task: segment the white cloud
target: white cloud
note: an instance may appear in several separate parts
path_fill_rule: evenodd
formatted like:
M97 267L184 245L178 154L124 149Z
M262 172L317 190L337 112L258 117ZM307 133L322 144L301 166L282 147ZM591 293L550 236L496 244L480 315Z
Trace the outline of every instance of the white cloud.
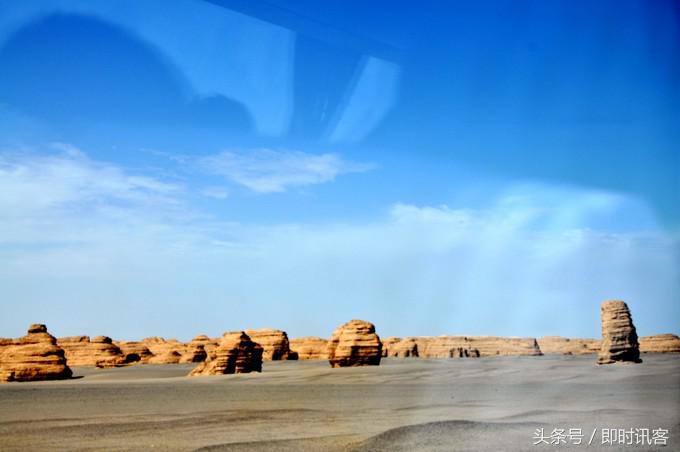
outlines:
M212 173L224 176L230 180L253 191L261 193L282 192L291 187L298 187L329 182L342 174L368 171L374 166L370 164L350 162L333 153L314 154L297 151L286 151L266 149L258 149L246 151L225 151L218 154L201 159L202 166Z
M484 209L458 209L447 206L396 204L378 220L346 224L285 224L261 226L230 223L192 212L183 201L183 188L72 152L49 157L28 154L0 155L0 299L13 305L0 316L0 328L8 335L20 335L27 324L42 319L58 334L105 334L133 338L152 334L190 336L246 327L273 326L285 329L293 336L310 334L327 335L340 322L359 316L376 322L381 334L560 334L594 336L598 334L598 304L604 297L619 297L629 301L641 335L679 329L677 241L657 229L614 231L597 227L596 218L653 217L644 204L624 196L584 190L558 190L548 186L511 186Z
M224 199L228 198L229 194L229 190L223 187L216 186L212 187L207 187L200 191L202 196L218 199Z

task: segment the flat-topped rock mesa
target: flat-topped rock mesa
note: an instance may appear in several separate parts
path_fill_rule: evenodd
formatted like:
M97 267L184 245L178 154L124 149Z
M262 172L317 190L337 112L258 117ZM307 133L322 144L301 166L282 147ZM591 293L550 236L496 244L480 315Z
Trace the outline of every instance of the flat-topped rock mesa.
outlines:
M419 357L424 358L455 358L501 356L541 356L542 352L535 338L498 337L494 336L450 336L424 337L412 337L417 342Z
M215 375L256 372L262 372L262 361L263 347L253 341L244 331L239 332L228 332L224 334L218 347L209 355L207 360L201 363L190 372L189 376Z
M126 364L125 356L119 347L115 345L110 337L104 336L97 336L91 339L89 336L70 336L68 337L62 337L57 339L58 345L64 349L65 355L69 365L74 366L116 367L121 366Z
M597 339L583 338L569 338L557 336L545 336L537 340L540 350L545 354L578 355L598 353L601 347L601 340Z
M26 335L16 339L10 339L0 338L0 382L16 382L50 380L68 379L72 377L72 371L68 366L64 351L57 343L56 338L49 334L45 325L41 324L35 324L30 326Z
M175 339L165 339L161 337L149 337L142 340L142 343L147 346L153 355L147 362L151 364L177 364L186 350L186 345Z
M475 358L480 357L480 351L472 345L470 338L463 336L440 336L438 337L414 337L403 339L415 342L418 350L418 356L422 358Z
M673 334L661 334L657 335L639 337L639 350L643 353L680 353L680 337Z
M266 328L255 330L245 330L245 333L255 342L259 344L263 347L263 360L267 361L278 360L294 360L299 358L295 352L291 352L287 333L281 330Z
M416 338L408 338L390 337L382 340L383 345L382 352L382 357L396 357L398 358L419 357L418 344Z
M601 306L602 338L601 348L598 357L598 364L608 364L618 362L625 362L640 363L638 338L629 309L625 302L618 300L609 300L603 302Z
M118 346L123 354L125 362L129 364L137 363L140 364L146 364L153 356L153 355L149 348L143 343L138 341L114 341L114 345Z
M361 320L352 320L336 328L328 342L327 350L329 362L332 367L348 367L368 365L379 365L382 355L382 343L375 330L375 326L369 322Z
M211 343L211 339L204 335L194 337L185 347L185 350L180 359L179 363L197 363L205 361L208 355L205 348L206 344Z
M299 360L324 360L328 359L328 353L327 349L328 341L324 338L308 336L309 337L303 337L290 339L289 344L291 351L297 354Z

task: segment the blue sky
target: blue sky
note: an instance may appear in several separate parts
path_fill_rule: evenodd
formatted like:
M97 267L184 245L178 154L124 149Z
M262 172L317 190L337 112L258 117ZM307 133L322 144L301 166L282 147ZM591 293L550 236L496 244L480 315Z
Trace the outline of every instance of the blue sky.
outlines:
M258 4L234 1L110 2L74 1L0 2L0 336L18 336L30 322L44 321L56 335L85 334L130 338L158 335L187 339L199 333L217 335L226 330L268 326L286 329L291 336L326 335L350 317L372 320L382 335L466 334L599 336L599 302L610 297L627 300L641 335L680 331L679 159L680 127L680 12L674 2L427 2L423 3L274 1Z

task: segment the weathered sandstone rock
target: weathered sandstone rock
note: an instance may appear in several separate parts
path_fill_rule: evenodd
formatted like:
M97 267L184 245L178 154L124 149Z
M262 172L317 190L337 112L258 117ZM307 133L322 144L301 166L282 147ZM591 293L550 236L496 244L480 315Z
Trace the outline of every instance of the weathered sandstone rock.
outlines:
M123 355L125 362L129 364L133 363L146 364L153 355L149 348L141 342L135 341L114 341L114 344L119 347Z
M586 354L593 354L598 353L601 347L601 341L597 339L581 338L569 338L557 336L546 336L541 338L537 341L541 351L545 354L579 355Z
M112 339L106 336L97 336L91 339L87 336L72 336L70 337L62 337L57 340L58 345L63 348L67 359L70 366L83 366L112 367L121 366L126 364L125 357L119 347L113 344Z
M297 354L299 360L323 360L328 359L327 345L328 341L325 339L318 337L302 337L300 338L296 338L290 339L289 344L291 351Z
M67 363L63 349L57 345L56 339L48 333L44 324L34 324L29 327L27 335L17 339L0 339L0 382L49 380L66 379L71 378L72 372Z
M440 336L436 337L414 337L417 344L419 356L423 358L450 358L473 357L504 356L538 356L543 355L535 339L531 338L497 337L493 336Z
M617 362L629 362L640 363L638 337L628 307L625 302L617 300L609 300L602 303L601 308L602 336L603 337L601 347L598 358L598 364L607 364Z
M231 332L225 333L221 340L219 345L209 356L207 360L200 364L190 372L189 376L214 375L257 372L261 372L262 368L262 361L263 347L252 341L246 333L242 332Z
M673 334L660 334L658 335L639 337L639 348L642 353L680 353L680 337Z
M375 331L375 326L370 322L359 320L352 320L336 328L327 344L328 357L331 367L341 367L371 365L379 365L382 354L382 343Z
M177 364L186 350L186 345L174 339L165 339L161 337L149 337L142 340L142 343L149 348L153 355L148 362L152 364Z
M186 344L185 350L180 359L179 363L196 363L205 361L207 358L207 353L205 349L205 344L211 340L208 337L203 335L195 337L190 343Z
M293 360L299 358L295 352L291 353L289 346L289 340L286 332L274 329L260 329L258 330L246 330L245 333L255 342L259 344L263 347L263 360L267 361L272 360Z
M418 346L415 338L406 338L390 337L383 340L382 357L397 357L401 358L414 357L419 357Z

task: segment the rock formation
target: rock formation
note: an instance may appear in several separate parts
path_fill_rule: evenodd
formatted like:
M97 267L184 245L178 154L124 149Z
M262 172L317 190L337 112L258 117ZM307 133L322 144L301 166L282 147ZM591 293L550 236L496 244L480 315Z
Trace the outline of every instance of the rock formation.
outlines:
M404 339L396 337L390 337L383 340L382 357L396 357L400 358L419 357L418 346L415 338L406 338Z
M659 335L639 337L639 348L642 353L680 353L680 337L673 334L659 334Z
M152 364L177 364L186 350L186 346L175 339L166 339L159 337L149 337L142 340L142 343L149 348L153 355L148 362Z
M202 362L206 360L208 355L205 349L205 344L211 341L207 336L202 335L196 337L190 342L186 345L185 350L181 357L179 361L181 363L195 363Z
M291 351L297 354L299 360L323 360L328 359L327 345L328 341L325 339L318 337L302 337L300 338L296 338L290 339L289 344Z
M41 324L34 324L29 327L27 335L17 339L0 339L0 382L49 380L66 379L71 378L72 372L68 366L63 349L57 345L57 340L47 332L46 326Z
M274 360L284 360L299 359L296 353L290 351L287 333L283 331L274 329L260 329L258 330L246 330L245 333L255 342L259 344L263 347L263 360L267 361Z
M546 336L537 340L541 351L545 354L577 355L598 353L601 347L601 341L597 339L573 338L569 338L557 336Z
M327 344L328 357L331 367L341 367L371 365L379 365L382 354L382 344L379 337L375 331L375 326L370 322L359 320L352 320L336 328Z
M628 307L625 302L617 300L610 300L602 303L601 308L602 336L603 337L601 347L598 358L598 364L607 364L617 362L633 362L637 363L641 362L639 355L639 346L637 334Z
M143 364L147 363L152 358L153 354L147 346L141 342L133 341L114 341L114 345L119 347L123 355L125 362L129 364L136 363Z
M536 340L532 338L499 337L491 336L439 336L437 337L416 337L412 338L417 343L419 357L424 358L454 358L500 356L538 356L542 355L541 351Z
M119 347L113 344L112 339L106 336L97 336L91 339L87 336L72 336L59 338L56 343L64 349L66 358L70 366L83 366L112 367L121 366L126 364L125 357Z
M263 347L252 341L246 333L242 332L231 332L225 333L221 340L219 345L209 356L207 360L200 364L190 372L189 376L214 375L257 372L261 372L262 368L262 361Z

